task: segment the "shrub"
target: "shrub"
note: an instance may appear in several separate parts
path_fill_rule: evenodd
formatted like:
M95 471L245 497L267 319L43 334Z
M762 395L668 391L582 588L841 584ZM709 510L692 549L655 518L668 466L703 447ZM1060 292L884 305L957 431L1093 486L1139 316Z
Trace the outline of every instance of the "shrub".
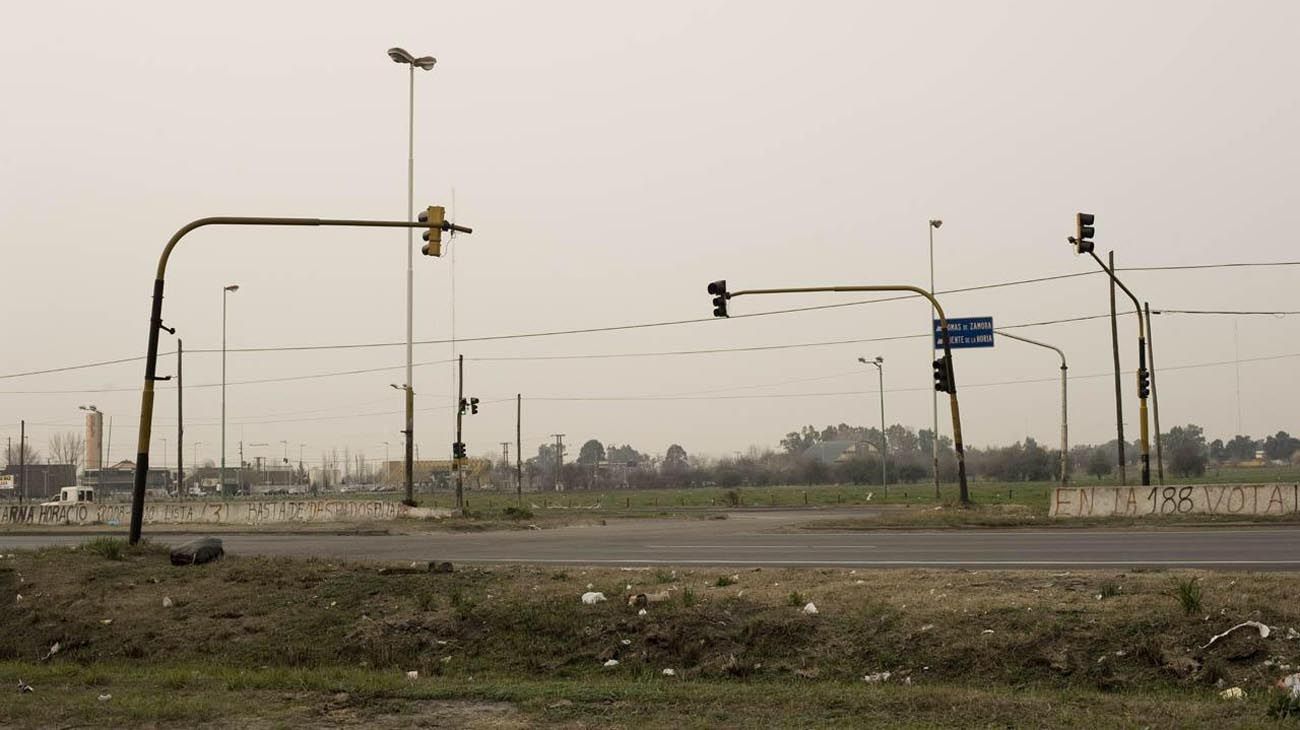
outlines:
M127 545L126 541L120 538L104 537L96 537L82 544L82 549L88 552L99 555L109 560L118 561L123 560L126 552Z
M733 577L723 575L725 576L719 576L715 582L715 587L720 587L718 588L727 587L733 585L737 582Z
M1202 587L1197 577L1174 579L1172 594L1178 601L1186 615L1191 615L1202 611Z

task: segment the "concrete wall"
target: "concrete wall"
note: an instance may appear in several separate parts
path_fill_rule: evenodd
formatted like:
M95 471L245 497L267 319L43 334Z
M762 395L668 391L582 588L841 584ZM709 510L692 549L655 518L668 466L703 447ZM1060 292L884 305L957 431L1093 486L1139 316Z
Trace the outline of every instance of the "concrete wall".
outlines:
M285 523L319 523L373 521L407 518L423 519L450 517L452 510L435 508L412 508L395 501L359 500L289 500L221 502L171 502L158 500L145 503L144 522L150 524L220 524L251 525ZM33 525L124 525L130 522L130 503L100 503L45 507L38 505L0 505L0 525L14 524Z
M1285 515L1300 512L1300 484L1208 485L1174 486L1079 487L1055 488L1050 497L1049 514L1054 517L1098 517L1117 516L1140 517L1180 514L1254 515Z

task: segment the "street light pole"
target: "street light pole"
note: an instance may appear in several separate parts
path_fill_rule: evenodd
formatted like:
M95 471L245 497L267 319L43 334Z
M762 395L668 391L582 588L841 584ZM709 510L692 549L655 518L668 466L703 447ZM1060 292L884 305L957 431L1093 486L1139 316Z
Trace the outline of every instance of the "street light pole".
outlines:
M1055 351L1060 357L1061 387L1061 487L1068 486L1069 463L1068 458L1068 411L1067 372L1068 368L1064 352L1057 347L998 329L994 330L998 335Z
M409 506L414 506L414 446L413 327L413 231L408 227L407 236L406 300L406 353L404 398L405 404L405 450L404 461L405 503ZM417 58L400 47L393 47L386 52L395 63L407 65L409 69L408 100L408 194L407 220L414 218L413 202L414 147L414 72L417 67L431 71L437 60L429 56Z
M861 357L857 358L860 362L877 366L879 377L880 421L881 443L880 447L881 461L882 485L884 496L888 498L887 465L887 444L884 400L883 369L883 357L879 356L870 361Z
M951 365L952 361L949 328L944 310L930 291L910 285L860 285L856 286L826 286L743 290L722 294L724 300L743 295L833 292L865 292L906 291L922 296L929 300L939 319L942 346L948 369L948 389L954 437L954 449L957 461L960 500L963 505L971 504L967 481L957 388ZM712 294L714 287L723 282L715 282L709 286Z
M165 329L172 334L176 330L163 326L162 307L166 268L171 253L185 235L198 228L211 225L254 226L392 227L427 228L431 224L414 221L401 221L341 219L255 217L231 217L223 216L198 219L185 225L174 234L164 248L157 266L153 288L137 444L138 448L136 470L133 487L129 543L133 545L139 542L143 516L145 491L148 468L154 397L157 366L159 332ZM442 230L472 233L471 229L444 220L440 226Z
M939 447L939 441L937 413L937 391L932 394L932 466L936 501L940 500ZM929 219L929 236L930 292L935 291L934 263L934 231L943 225L941 219ZM934 307L932 307L931 315L927 322L927 331L933 334L933 321L935 313Z
M235 284L223 287L222 308L222 354L221 377L221 433L220 482L220 493L224 498L227 489L226 478L226 345L227 297L229 293L238 292L239 286Z
M1090 255L1108 276L1112 284L1112 302L1114 297L1113 288L1118 287L1130 298L1134 306L1138 324L1138 370L1137 374L1139 402L1139 421L1141 468L1141 482L1143 486L1150 486L1150 442L1148 414L1147 395L1142 386L1144 376L1148 375L1147 362L1146 328L1142 305L1132 291L1115 275L1114 258L1113 251L1109 256L1110 266L1105 265L1093 250L1088 250ZM1122 438L1119 448L1123 448ZM1114 327L1114 318L1111 325Z

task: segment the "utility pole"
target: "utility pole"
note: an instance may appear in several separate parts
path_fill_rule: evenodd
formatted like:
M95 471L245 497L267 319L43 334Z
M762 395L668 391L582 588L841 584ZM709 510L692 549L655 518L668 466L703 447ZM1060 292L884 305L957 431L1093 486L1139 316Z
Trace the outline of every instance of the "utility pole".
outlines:
M183 380L182 376L183 356L183 341L178 338L177 357L177 411L178 415L177 434L178 449L177 480L177 499L183 496L184 482L182 466L183 442Z
M463 355L459 355L457 362L458 403L456 421L456 442L453 447L453 466L456 472L456 503L458 509L464 510L463 485L463 463L465 448L462 436L462 428L465 405L463 394Z
M1158 397L1156 383L1153 343L1153 332L1150 319L1151 311L1148 303L1144 302L1143 309L1143 314L1146 325L1148 361L1150 382L1150 392L1154 420L1157 475L1159 485L1164 485L1162 444L1162 440L1159 417Z
M25 424L25 420L20 420L20 425L19 474L21 482L21 491L19 491L19 499L20 503L25 502L27 489L26 476L25 445L26 447Z
M516 425L516 483L517 499L522 505L522 455L521 432L521 394L517 394Z
M554 479L554 491L560 491L560 478L563 462L563 439L566 434L551 434L556 440L556 467Z
M1126 476L1125 439L1123 425L1122 390L1121 370L1117 324L1116 301L1116 284L1114 276L1109 276L1109 285L1110 319L1111 328L1113 352L1117 431L1118 465L1121 485L1127 485ZM1114 255L1112 250L1108 256L1111 272L1114 266Z

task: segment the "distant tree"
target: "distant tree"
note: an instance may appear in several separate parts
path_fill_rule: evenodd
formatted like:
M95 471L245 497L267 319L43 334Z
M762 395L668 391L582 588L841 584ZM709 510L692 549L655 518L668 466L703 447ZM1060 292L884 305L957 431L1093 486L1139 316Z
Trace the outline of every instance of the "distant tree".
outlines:
M32 447L30 443L25 444L21 447L17 443L7 445L5 456L7 465L16 465L22 462L28 464L36 464L40 456L39 452Z
M591 465L606 461L605 448L599 440L591 439L584 443L580 450L577 462L586 465Z
M1245 435L1238 435L1226 444L1225 449L1229 459L1237 461L1246 461L1254 459L1258 444L1257 440Z
M74 431L53 434L49 440L49 453L51 462L59 464L72 464L76 469L80 467L84 455L85 443L84 436Z
M1209 457L1212 461L1221 462L1227 459L1227 453L1225 445L1222 439L1215 439L1208 445Z
M683 447L677 444L673 444L668 447L662 463L662 469L665 473L674 474L681 474L688 470L690 466L689 459L687 453Z
M1099 480L1103 477L1111 473L1112 469L1113 460L1104 448L1094 448L1091 451L1086 464L1086 470L1088 474L1094 476Z
M1165 449L1170 454L1169 461L1170 468L1174 475L1182 477L1199 476L1205 473L1208 457L1208 452L1202 429L1198 425L1190 424L1184 427L1173 427L1164 437Z
M607 460L611 462L619 462L634 466L640 464L647 459L645 456L629 445L619 446L612 444L606 450Z
M1292 437L1285 431L1279 431L1276 435L1267 437L1263 447L1266 457L1271 460L1289 461L1291 457L1300 447L1300 441Z

